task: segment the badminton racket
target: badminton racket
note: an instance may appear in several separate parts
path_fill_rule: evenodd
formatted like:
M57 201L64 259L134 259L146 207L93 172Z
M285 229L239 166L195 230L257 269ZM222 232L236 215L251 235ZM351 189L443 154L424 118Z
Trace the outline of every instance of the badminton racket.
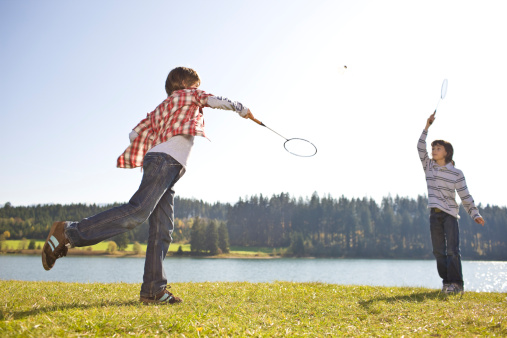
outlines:
M264 124L260 121L252 117L248 117L253 121L262 126L270 130L279 136L285 139L284 146L285 150L293 155L303 157L312 157L317 153L317 149L314 144L309 141L305 139L299 138L292 138L288 139Z

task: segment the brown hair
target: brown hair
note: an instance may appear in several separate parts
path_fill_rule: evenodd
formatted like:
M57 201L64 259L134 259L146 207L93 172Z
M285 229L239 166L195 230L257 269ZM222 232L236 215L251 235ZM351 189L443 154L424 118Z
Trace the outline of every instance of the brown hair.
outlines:
M198 86L200 85L200 79L196 71L190 68L184 67L177 67L170 71L168 75L166 80L165 87L168 97L171 95L173 91L187 88L195 84Z
M453 158L453 147L451 143L444 140L436 140L431 143L432 148L433 146L439 145L443 146L447 154L445 158L446 164L450 162L452 162L453 165L455 165L455 163L452 158Z

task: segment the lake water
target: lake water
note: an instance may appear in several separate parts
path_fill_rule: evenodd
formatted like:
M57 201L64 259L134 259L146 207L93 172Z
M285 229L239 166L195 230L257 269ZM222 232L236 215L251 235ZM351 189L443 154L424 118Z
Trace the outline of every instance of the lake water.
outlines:
M359 259L228 259L184 258L169 257L163 262L169 283L181 282L228 281L268 282L276 281L318 282L347 285L402 286L441 288L441 282L436 269L436 262L432 260L381 260ZM13 255L0 255L0 279L5 280L85 282L95 282L110 283L114 282L141 283L145 258L80 257L74 256L61 258L51 271L45 271L42 266L40 256ZM497 292L507 292L507 262L475 261L462 261L466 291Z

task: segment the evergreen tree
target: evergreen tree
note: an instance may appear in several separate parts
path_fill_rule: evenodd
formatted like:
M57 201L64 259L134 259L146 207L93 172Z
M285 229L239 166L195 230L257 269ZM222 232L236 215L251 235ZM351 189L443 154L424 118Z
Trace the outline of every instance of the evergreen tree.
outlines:
M36 244L35 240L31 239L33 240L30 240L28 247L29 250L34 250L36 245L34 244Z
M309 198L294 198L285 193L267 198L262 195L243 198L233 205L218 203L212 204L193 199L176 199L175 203L180 214L175 220L174 239L179 242L191 241L193 252L211 251L207 246L206 232L207 224L203 219L216 219L220 222L227 221L226 229L219 230L219 246L222 251L230 245L263 246L272 248L296 246L297 233L301 234L305 255L341 257L351 257L432 258L427 203L427 196L419 196L415 199L396 196L394 200L390 197L385 197L380 205L372 199L348 199L343 196L337 200L329 196L321 198L315 193ZM25 238L45 240L53 222L63 220L79 220L119 205L115 203L110 205L58 204L27 206L13 206L8 202L0 208L0 245L5 251L7 238L18 240ZM489 206L478 206L487 223L485 227L477 226L463 208L460 208L460 230L461 252L464 259L507 260L507 207ZM126 240L147 243L149 222L145 222L127 233ZM122 250L125 246L120 238L114 238ZM229 235L229 245L224 238L221 231ZM18 248L29 247L26 239Z
M206 231L202 220L198 217L196 217L192 225L191 234L190 245L191 243L191 251L194 252L198 253L203 251L206 250L205 244L206 242L205 233Z
M205 247L208 252L212 255L214 255L218 254L219 246L219 240L218 225L216 220L211 220L208 224L206 230L205 243Z
M178 251L177 249L176 255L183 255L183 250L181 245L178 247Z
M229 238L227 224L224 222L220 222L220 224L218 228L218 236L219 238L218 245L222 253L228 253L230 252L229 243Z
M117 245L117 249L120 251L124 251L127 247L130 242L129 239L128 233L126 232L125 232L121 234L113 237L111 240L113 240Z
M363 199L358 205L358 209L360 230L362 233L362 241L358 248L358 256L369 256L374 253L375 247L373 232L373 222L367 199L363 197Z
M303 236L301 233L295 233L293 237L293 240L290 248L291 248L292 253L297 256L304 256L305 254L305 248Z

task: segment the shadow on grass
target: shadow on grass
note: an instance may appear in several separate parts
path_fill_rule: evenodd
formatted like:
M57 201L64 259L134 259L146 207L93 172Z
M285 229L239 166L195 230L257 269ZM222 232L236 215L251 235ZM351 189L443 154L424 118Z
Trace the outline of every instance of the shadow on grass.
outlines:
M36 315L41 314L57 311L63 311L71 309L83 309L106 307L111 306L115 306L120 307L125 306L140 305L140 306L144 305L137 300L129 300L127 301L105 301L99 302L92 304L75 304L77 303L62 305L54 305L36 308L31 310L23 311L15 312L17 311L9 312L0 311L0 321L9 320L17 320Z
M372 305L380 302L391 303L405 302L410 303L418 303L434 299L447 300L448 296L442 293L438 290L439 291L423 292L417 293L413 293L409 295L404 295L385 297L376 297L369 300L364 301L358 301L359 305L369 311Z

